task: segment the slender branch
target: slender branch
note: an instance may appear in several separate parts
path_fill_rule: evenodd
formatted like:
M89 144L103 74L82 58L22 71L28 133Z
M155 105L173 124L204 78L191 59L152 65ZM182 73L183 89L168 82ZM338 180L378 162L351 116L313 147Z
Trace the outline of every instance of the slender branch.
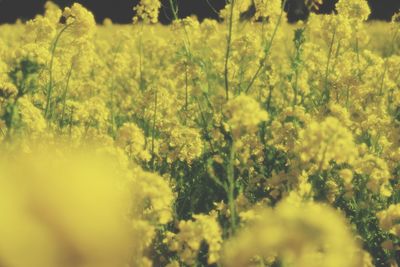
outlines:
M235 177L234 169L235 155L235 144L232 140L229 156L227 168L228 188L228 201L230 212L231 234L232 236L235 232L236 226L236 211L235 194L234 196L236 184Z
M68 91L70 80L70 79L72 75L73 66L71 63L71 66L68 72L67 77L66 85L64 90L63 97L62 102L63 100L63 105L61 117L61 125L64 126L63 124L65 113L66 106L66 102Z
M265 50L265 54L261 61L259 66L252 78L248 86L245 91L247 93L249 92L259 75L264 71L267 59L268 59L272 46L274 40L276 36L279 26L280 26L284 11L284 7L286 4L287 0L284 0L282 5L282 9L276 25L275 26L273 33L269 42Z
M209 0L206 0L206 1L208 5L211 9L216 15L219 15L219 13L212 5Z
M229 98L229 60L230 56L232 39L233 19L234 8L235 0L231 0L230 5L230 15L228 24L228 28L227 45L225 59L224 75L225 85L226 99L228 102Z
M207 128L207 121L204 115L204 113L199 100L196 98L198 105L202 121L203 121L203 127L207 138L206 138L210 147L212 155L213 154L215 153L213 145L211 141L210 135Z
M155 157L155 152L154 154L155 148L155 135L156 123L157 107L158 97L157 90L155 90L154 107L153 123L152 132L151 149L152 158L151 161L151 165L153 172L155 169L155 163L154 165Z
M45 112L45 117L48 118L48 113L50 108L51 96L53 89L53 68L55 56L55 53L57 45L62 35L73 23L69 23L71 24L68 24L59 32L54 41L51 52L51 57L49 69L49 82L47 90L47 98Z
M333 33L330 44L328 55L327 63L325 71L324 86L324 95L323 97L327 100L329 100L330 96L329 88L328 83L329 69L330 63L332 56L333 48L336 36L336 29Z

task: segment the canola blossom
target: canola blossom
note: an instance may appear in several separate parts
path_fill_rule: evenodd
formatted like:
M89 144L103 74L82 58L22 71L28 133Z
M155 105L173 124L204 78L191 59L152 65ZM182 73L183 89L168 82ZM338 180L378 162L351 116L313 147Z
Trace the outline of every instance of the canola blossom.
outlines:
M157 23L162 5L160 0L140 0L132 10L132 25L114 25L109 18L101 25L96 24L94 15L78 2L64 9L51 2L46 3L44 13L26 22L0 26L0 261L1 267L179 267L198 266L239 267L254 266L345 267L400 266L400 13L394 15L391 22L367 22L371 8L365 0L338 0L333 14L315 14L323 0L304 1L311 13L307 20L294 24L286 23L285 0L229 0L219 14L219 20L198 21L195 17L180 18L178 0L166 1L172 14L170 26ZM254 8L253 17L248 17L248 8Z

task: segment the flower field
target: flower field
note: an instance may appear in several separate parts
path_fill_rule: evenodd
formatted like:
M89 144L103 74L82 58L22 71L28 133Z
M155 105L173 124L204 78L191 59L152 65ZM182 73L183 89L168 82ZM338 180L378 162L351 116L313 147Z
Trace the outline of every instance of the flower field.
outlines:
M319 15L312 13L307 21L288 25L281 0L230 0L220 14L220 20L178 19L179 6L175 0L169 2L174 17L168 27L157 24L161 3L157 0L142 0L132 11L133 25L114 25L110 19L98 26L92 13L79 3L63 9L50 2L45 5L45 13L30 21L0 26L0 267L163 267L196 266L235 267L258 266L283 267L344 267L399 266L400 259L400 12L389 22L367 22L371 10L365 0L338 0L335 14ZM255 5L254 17L242 18L253 1ZM321 0L306 1L310 10L317 10Z

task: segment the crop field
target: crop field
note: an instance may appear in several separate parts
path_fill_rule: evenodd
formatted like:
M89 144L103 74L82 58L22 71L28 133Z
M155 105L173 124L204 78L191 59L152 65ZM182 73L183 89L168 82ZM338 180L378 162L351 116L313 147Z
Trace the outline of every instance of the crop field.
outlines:
M30 21L0 26L0 267L183 267L187 266L238 267L254 266L285 267L342 267L399 266L400 259L400 12L389 22L366 21L371 10L365 0L338 0L335 14L323 15L311 14L307 21L288 25L281 0L256 0L254 17L242 18L252 1L230 0L220 14L220 20L199 21L194 17L178 18L179 7L174 0L170 2L174 17L168 26L157 23L161 4L158 0L141 0L132 12L132 25L117 25L107 18L102 25L96 24L92 13L79 3L63 9L50 2L45 5L45 13ZM307 1L310 10L316 10L320 1Z

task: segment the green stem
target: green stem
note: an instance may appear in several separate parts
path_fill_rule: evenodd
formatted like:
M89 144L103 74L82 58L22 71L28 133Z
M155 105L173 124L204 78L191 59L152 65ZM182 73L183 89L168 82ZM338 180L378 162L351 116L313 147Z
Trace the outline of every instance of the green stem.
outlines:
M294 108L297 104L298 94L298 69L296 69L295 72L295 77L294 92L293 106Z
M232 37L233 21L233 17L235 0L231 0L230 5L230 15L228 24L228 28L227 45L225 57L224 75L225 85L226 99L228 102L229 98L229 61L231 50Z
M324 86L324 99L325 99L329 101L330 95L328 83L329 69L331 59L333 50L334 43L336 36L336 29L333 33L330 44L328 55L327 63L325 71Z
M249 84L244 92L248 93L254 84L261 72L262 73L263 72L272 47L273 42L275 38L281 22L283 15L284 11L284 7L286 4L287 0L284 0L282 5L282 9L279 17L270 40L267 45L265 49L265 54L263 58L262 58L258 67L258 68L255 73L252 77Z
M232 236L235 232L236 226L236 214L235 193L235 188L236 184L234 171L235 153L235 145L234 141L232 141L227 168L228 190L227 195L228 193L228 202L230 213L231 232Z
M51 50L51 57L49 69L49 82L47 90L47 97L45 111L45 118L49 119L49 113L51 98L52 93L53 89L53 68L56 48L60 39L62 35L73 23L71 23L64 26L64 27L58 34L55 39Z
M111 78L110 97L110 111L111 121L111 128L112 136L115 137L116 131L116 126L115 103L117 99L115 93L116 87L116 83L117 83L115 75L112 75ZM112 71L112 73L115 73L114 69L116 64L117 56L120 51L122 48L122 40L116 47L115 51L113 51L114 53L112 62L110 66L110 68Z
M268 97L267 102L267 111L270 112L271 108L272 95L273 87L274 86L270 86L269 89Z
M383 94L383 90L385 78L387 72L388 58L385 59L383 74L382 72L382 74L380 87L379 91L379 95L382 96Z
M153 123L152 132L151 149L152 158L151 161L151 165L153 172L155 169L155 152L154 154L155 148L155 134L156 124L157 106L158 98L157 89L155 92L154 104L155 104L154 108Z
M140 77L139 86L142 92L145 88L143 72L143 32L144 24L142 24L141 27L139 42L139 67Z
M6 141L11 141L14 130L14 117L18 110L17 104L18 98L16 98L13 102L13 103L8 106L7 109L7 115L8 119L6 121L7 132L6 137Z
M190 41L188 32L184 23L183 25L183 29L185 34L185 38L184 43L186 55L189 59L191 54L190 51ZM178 7L177 3L172 0L169 0L169 3L171 7L173 13L174 19L175 20L179 20L178 13Z
M72 75L73 66L71 64L71 66L67 75L67 79L66 84L63 95L63 105L61 119L61 123L63 123L64 118L65 114L66 102L68 91L70 79Z
M397 37L397 30L393 35L391 42L391 48L388 56L386 57L384 65L384 70L381 79L381 83L379 93L381 95L383 95L383 88L384 84L385 76L387 72L388 62L389 57L393 54L395 47L395 41Z
M169 0L169 2L174 18L174 20L178 20L178 9L176 3L173 2L173 0Z
M184 43L186 57L185 68L185 111L189 110L188 109L188 97L189 99L188 92L188 63L191 59L190 42L189 35L187 31L186 26L187 25L183 24L183 28L185 37L183 44ZM178 8L177 3L172 0L168 0L174 17L174 20L179 20L178 13Z
M215 153L211 138L207 128L207 122L202 108L200 102L197 98L195 98L197 101L201 117L203 123L203 127L207 138L206 138L209 144L211 151L212 155L213 154Z
M185 64L185 110L187 113L188 109L188 66L189 65Z
M72 128L73 124L72 126L73 119L74 109L71 109L71 111L69 121L69 138L73 137L72 136Z
M360 80L361 80L361 76L360 63L360 52L359 43L358 32L355 34L357 35L356 38L356 42L355 46L357 59L357 75L359 79Z

